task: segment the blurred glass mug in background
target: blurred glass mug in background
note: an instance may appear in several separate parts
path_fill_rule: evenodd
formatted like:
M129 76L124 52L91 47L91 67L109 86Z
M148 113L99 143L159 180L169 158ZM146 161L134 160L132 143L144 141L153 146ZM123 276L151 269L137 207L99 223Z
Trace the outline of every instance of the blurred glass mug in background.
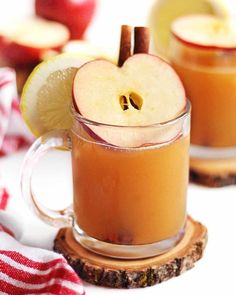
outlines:
M107 125L89 120L80 115L72 108L72 114L73 124L71 130L55 130L44 135L32 145L26 157L22 168L21 183L23 196L34 211L42 220L49 224L59 227L68 226L72 228L75 239L85 248L100 254L117 258L133 259L158 255L173 248L183 236L186 219L186 201L188 180L190 115L191 107L189 101L184 111L174 119L163 123L137 127ZM35 196L31 185L32 175L35 164L46 152L55 148L71 151L73 178L73 205L64 210L54 211L45 208ZM104 141L99 135L103 134L105 138L112 138L116 145ZM130 146L127 141L131 138L135 147Z
M190 154L192 159L212 159L216 160L236 157L236 50L236 36L235 32L236 24L218 19L212 16L200 16L188 16L182 17L173 22L171 40L169 50L169 54L170 62L179 75L186 89L186 95L190 100L192 105L191 128L191 145Z

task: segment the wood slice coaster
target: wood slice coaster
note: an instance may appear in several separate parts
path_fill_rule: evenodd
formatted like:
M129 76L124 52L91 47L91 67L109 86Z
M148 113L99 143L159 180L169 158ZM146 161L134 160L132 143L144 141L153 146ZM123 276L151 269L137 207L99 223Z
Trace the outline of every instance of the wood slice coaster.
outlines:
M73 236L71 228L64 228L59 230L54 242L54 251L62 253L79 276L84 280L93 284L115 288L136 288L150 286L180 275L185 271L192 268L197 260L201 258L207 242L207 230L205 226L189 217L188 217L185 234L183 238L174 249L164 254L150 258L133 260L125 260L109 258L96 254L85 249L76 242Z
M236 184L236 159L230 158L228 159L213 160L209 159L210 160L192 159L190 161L190 181L210 187L221 187Z

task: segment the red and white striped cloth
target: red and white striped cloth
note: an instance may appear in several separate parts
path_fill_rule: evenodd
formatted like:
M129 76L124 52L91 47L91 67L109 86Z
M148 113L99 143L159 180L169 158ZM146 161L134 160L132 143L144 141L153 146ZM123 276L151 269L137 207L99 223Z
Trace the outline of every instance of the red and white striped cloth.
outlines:
M51 251L38 248L27 247L21 244L12 236L14 232L1 223L1 210L0 212L0 294L9 294L13 295L28 294L50 294L73 295L80 295L85 294L85 292L80 279L62 256Z
M2 210L6 209L7 203L8 203L9 195L6 189L6 188L3 187L3 183L2 185L0 180L0 209Z
M10 68L0 68L0 156L11 154L19 149L28 145L33 141L33 137L30 133L26 127L19 110L19 100L17 96L16 83L16 78L14 70Z
M5 156L17 151L21 148L28 146L32 143L33 137L28 130L21 116L19 108L19 99L17 95L16 84L16 75L14 70L10 68L4 67L6 68L0 68L0 157ZM0 166L0 209L4 209L6 207L8 199L8 194L5 188L2 183L2 176L3 172Z
M21 294L44 294L79 295L85 294L84 288L80 279L69 265L62 255L44 249L29 247L21 244L19 241L22 231L19 220L15 217L8 214L6 209L9 195L6 189L2 183L2 179L0 174L0 294L20 295ZM24 124L19 111L19 103L16 92L15 72L7 67L0 69L0 156L8 155L18 150L19 148L27 146L31 143L33 139ZM0 173L4 176L4 172L0 168Z

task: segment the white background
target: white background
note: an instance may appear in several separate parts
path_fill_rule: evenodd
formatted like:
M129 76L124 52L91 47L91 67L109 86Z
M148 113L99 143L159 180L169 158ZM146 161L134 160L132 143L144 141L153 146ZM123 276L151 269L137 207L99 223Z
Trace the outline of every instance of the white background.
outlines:
M159 294L163 295L170 294L196 295L203 294L236 294L235 276L236 250L235 228L236 224L236 186L218 189L210 189L190 184L188 194L188 213L194 218L205 224L209 231L209 241L203 259L196 263L196 267L177 278L172 279L159 285L143 289L125 290L119 290L96 287L85 283L87 294L122 294ZM102 43L109 46L114 42L118 42L120 25L123 23L141 25L145 24L150 7L152 1L144 0L100 0L96 16L87 34L87 38L95 43ZM24 233L22 241L26 244L51 249L53 240L56 230L44 224L31 214L21 199L19 184L19 173L25 151L21 151L11 156L0 159L0 171L12 196L9 206L9 212L18 218L19 222L24 229ZM34 182L37 193L52 207L61 203L62 198L71 196L71 187L70 156L65 152L56 152L45 157L37 168ZM29 0L0 0L0 17L1 21L9 20L32 12L33 2Z

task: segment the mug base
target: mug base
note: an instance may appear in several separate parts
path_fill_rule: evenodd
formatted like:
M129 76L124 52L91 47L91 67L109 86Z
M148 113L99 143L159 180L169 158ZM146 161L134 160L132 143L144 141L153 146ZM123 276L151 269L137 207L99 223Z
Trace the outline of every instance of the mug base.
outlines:
M215 148L201 147L192 145L190 149L190 181L198 184L210 187L222 187L230 185L236 184L236 147L224 148Z
M86 249L98 254L101 255L118 259L138 259L151 257L160 255L164 253L169 251L177 245L183 237L185 232L185 225L175 236L168 239L159 241L154 243L142 245L126 245L114 244L98 240L89 236L84 232L75 224L72 229L75 240Z
M234 184L236 184L236 147L217 148L213 148L205 147L201 146L191 145L190 150L190 181L198 184L210 187L222 187Z

